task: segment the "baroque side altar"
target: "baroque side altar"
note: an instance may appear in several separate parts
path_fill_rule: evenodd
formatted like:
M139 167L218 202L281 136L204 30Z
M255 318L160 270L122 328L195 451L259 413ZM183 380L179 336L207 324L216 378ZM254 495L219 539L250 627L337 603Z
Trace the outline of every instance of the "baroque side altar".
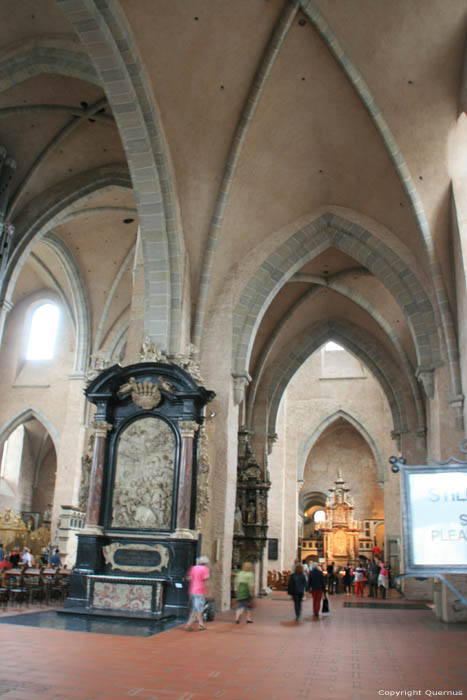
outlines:
M349 562L357 561L359 554L359 539L361 527L361 523L353 519L354 504L353 500L339 470L334 488L330 489L331 495L327 500L325 511L326 515L325 521L316 524L316 529L322 531L324 540L324 554L328 562L334 561L337 566L344 566Z

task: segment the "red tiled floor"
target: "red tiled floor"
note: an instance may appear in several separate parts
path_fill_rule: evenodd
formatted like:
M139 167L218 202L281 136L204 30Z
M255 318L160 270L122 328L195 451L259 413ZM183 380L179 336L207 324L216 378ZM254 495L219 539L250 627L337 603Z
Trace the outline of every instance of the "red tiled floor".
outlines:
M204 700L209 697L230 700L366 700L398 697L389 691L415 691L412 696L427 697L426 691L460 691L467 695L467 625L448 626L437 622L432 610L370 609L343 608L343 602L356 600L340 595L331 597L331 615L312 621L310 600L305 602L302 623L295 624L292 604L285 594L274 593L273 598L259 600L253 625L234 625L232 612L219 614L206 632L186 632L182 627L148 638L122 637L0 624L0 700L114 700L136 698L142 700Z

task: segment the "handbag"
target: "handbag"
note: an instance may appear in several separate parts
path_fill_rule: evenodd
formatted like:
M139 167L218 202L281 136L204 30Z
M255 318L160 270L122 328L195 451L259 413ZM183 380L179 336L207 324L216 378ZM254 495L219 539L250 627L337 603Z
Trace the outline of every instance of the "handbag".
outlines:
M329 606L329 602L327 596L324 596L323 600L322 609L322 613L329 613L330 611Z

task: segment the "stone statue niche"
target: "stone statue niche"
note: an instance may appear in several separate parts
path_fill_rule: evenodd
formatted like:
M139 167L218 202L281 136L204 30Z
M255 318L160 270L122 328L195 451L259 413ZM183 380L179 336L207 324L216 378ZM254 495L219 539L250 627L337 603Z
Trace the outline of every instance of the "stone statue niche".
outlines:
M86 514L86 529L79 535L76 565L71 575L70 592L64 609L102 615L107 611L121 616L158 618L186 614L188 603L186 572L194 560L199 543L195 524L197 520L199 429L204 420L204 407L215 395L203 388L186 369L169 362L143 362L123 368L118 365L106 369L92 380L86 391L87 398L96 406Z

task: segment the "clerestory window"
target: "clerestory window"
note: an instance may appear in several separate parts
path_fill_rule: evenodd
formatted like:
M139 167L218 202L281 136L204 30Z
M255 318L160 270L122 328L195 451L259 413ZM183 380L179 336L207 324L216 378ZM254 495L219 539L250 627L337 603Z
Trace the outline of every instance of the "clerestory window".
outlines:
M59 314L59 308L54 304L48 302L42 304L35 309L32 315L26 353L26 360L48 360L53 359L58 328Z

